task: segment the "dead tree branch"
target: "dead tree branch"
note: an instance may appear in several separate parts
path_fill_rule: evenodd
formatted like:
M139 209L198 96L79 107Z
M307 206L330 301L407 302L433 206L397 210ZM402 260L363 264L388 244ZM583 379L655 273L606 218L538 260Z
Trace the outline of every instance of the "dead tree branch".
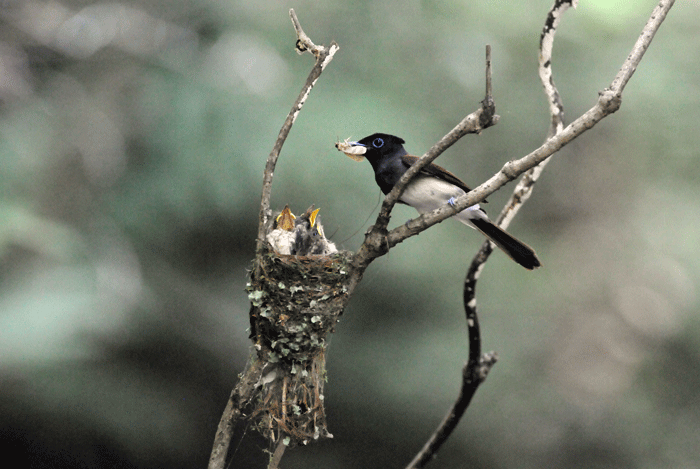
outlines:
M339 50L339 46L333 41L329 47L315 45L302 29L294 10L290 9L290 16L298 38L295 47L299 55L309 50L315 57L315 63L300 93L281 128L272 150L267 159L263 177L263 183L259 219L258 233L256 245L256 258L262 253L265 239L265 230L271 213L270 208L270 202L272 187L272 181L276 164L283 146L296 119L311 91L324 69L333 58L335 53Z
M506 163L498 173L468 193L456 199L453 205L448 204L433 211L422 215L413 220L386 233L379 229L372 230L358 253L358 265L369 265L372 259L380 256L396 245L408 238L416 235L430 227L483 200L506 184L544 161L586 131L592 128L604 118L618 110L621 104L624 87L632 76L654 36L673 4L675 0L662 0L654 10L632 50L609 87L600 92L595 105L556 135L550 138L538 148L524 157ZM469 115L448 136L461 133L458 129L472 120L477 112ZM442 142L450 139L446 136L423 157L430 156L432 162L433 151L439 154Z
M601 92L595 106L568 126L549 138L540 148L520 159L506 163L499 172L474 190L456 200L453 206L447 204L391 231L387 230L391 210L411 177L465 134L478 132L497 122L490 86L490 66L487 60L487 93L480 109L467 116L414 165L387 196L374 226L370 229L357 253L340 252L332 256L286 256L270 250L266 235L271 226L270 202L274 170L283 145L312 88L339 47L334 42L328 47L315 45L303 31L292 9L290 15L297 34L296 49L300 54L307 51L315 56L315 63L280 131L272 150L267 159L264 173L255 261L248 290L251 301L251 319L260 329L253 328L254 352L232 393L218 427L209 464L209 469L223 469L235 421L257 416L257 426L277 449L273 464L277 466L287 444L296 444L331 436L326 429L323 402L326 339L370 263L406 238L410 237L482 200L505 184L538 165L569 142L620 107L622 92L674 1L664 0L657 7L630 55L608 89ZM435 449L425 453L413 467L422 467L452 431L448 425L455 426L478 386L495 362L495 355L481 355L478 323L473 295L465 285L465 303L474 304L473 314L467 311L471 359L463 371L464 382L473 386L463 388L463 395L445 419L449 424L435 434ZM523 200L516 200L509 211L511 218ZM251 414L245 415L246 409L253 402L257 403ZM473 269L476 277L482 267L482 263ZM306 288L310 281L315 289ZM517 197L527 198L524 192Z
M272 150L267 159L264 172L255 260L252 277L256 279L264 278L265 260L269 258L266 248L266 232L271 214L270 203L274 170L282 148L296 119L311 91L321 74L340 47L333 41L329 47L315 45L303 30L293 9L289 12L297 37L295 48L300 55L309 50L315 57L315 63L303 87L282 126ZM244 408L267 386L267 397L278 392L273 382L281 381L282 365L278 371L267 362L257 355L250 359L233 390L220 420L215 437L208 467L210 469L224 469L235 422L244 417ZM303 382L295 390L311 399L323 398L318 388L309 390ZM277 447L272 461L278 465L287 443L281 436L281 429L277 439ZM322 353L312 361L315 368L321 366L324 358ZM286 418L287 411L285 408L281 419ZM313 324L318 325L323 321L319 319ZM267 418L268 422L274 420L275 416ZM315 419L313 427L318 430ZM319 430L319 435L328 433ZM273 261L266 265L274 265ZM275 408L275 412L279 414L279 410Z
M497 360L497 355L492 352L481 355L481 341L476 298L476 283L492 250L492 244L486 240L469 267L465 280L463 295L469 338L469 358L463 370L461 389L456 401L434 433L406 468L410 469L424 467L435 455L454 430L479 386ZM572 132L571 140L609 114L616 111L620 106L622 92L672 5L674 0L659 3L653 12L633 50L609 88L602 93L598 105L574 122L581 121L578 133ZM543 147L563 132L563 103L552 78L551 64L554 35L563 14L571 6L576 7L577 0L556 0L547 17L540 40L539 73L550 107L551 122L546 141ZM500 226L505 228L529 198L536 182L549 159L545 156L543 160L525 173L497 219ZM585 115L591 115L591 120L581 120ZM443 209L427 214L427 218ZM562 140L562 147L570 140ZM533 152L521 161L537 153Z
M439 221L427 226L417 220L423 220L422 216L407 223L406 228L410 225L409 234L397 241L389 241L388 235L396 232L396 229L387 234L387 228L390 218L391 211L406 187L416 175L461 138L468 134L478 134L485 129L498 123L499 116L495 114L495 105L492 93L490 46L487 46L486 75L486 93L480 108L468 115L415 163L406 172L387 195L383 202L375 224L366 233L365 240L355 255L353 261L353 270L350 284L352 290L360 282L364 271L374 259L386 253L391 248L408 237L421 232Z

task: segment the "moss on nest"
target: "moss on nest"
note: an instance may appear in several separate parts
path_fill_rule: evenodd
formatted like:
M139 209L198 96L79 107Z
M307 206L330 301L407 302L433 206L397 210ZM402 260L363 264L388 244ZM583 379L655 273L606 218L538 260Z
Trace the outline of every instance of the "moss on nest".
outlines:
M281 437L289 438L290 446L322 437L332 437L326 428L323 389L326 376L325 357L328 335L332 332L347 302L350 252L339 252L329 256L305 256L279 255L269 248L259 259L260 265L256 268L246 288L251 302L251 335L257 355L254 359L263 361L262 372L259 383L260 393L251 416L256 417L258 429L274 442Z

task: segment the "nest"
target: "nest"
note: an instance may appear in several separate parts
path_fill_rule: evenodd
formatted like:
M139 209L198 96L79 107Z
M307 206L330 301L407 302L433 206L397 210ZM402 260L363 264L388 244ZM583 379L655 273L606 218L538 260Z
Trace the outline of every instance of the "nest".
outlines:
M268 249L259 260L260 264L250 279L247 289L251 304L251 336L262 371L258 384L260 389L251 416L255 418L257 428L273 442L284 436L288 445L308 442L315 439L332 437L326 427L323 390L326 376L325 357L328 340L347 302L347 287L350 253L339 252L329 256L308 256L279 255Z

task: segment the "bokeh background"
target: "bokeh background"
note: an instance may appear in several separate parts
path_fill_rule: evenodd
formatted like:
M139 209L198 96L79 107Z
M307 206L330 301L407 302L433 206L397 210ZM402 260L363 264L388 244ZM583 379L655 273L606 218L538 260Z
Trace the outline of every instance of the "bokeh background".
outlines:
M403 136L410 151L421 154L482 100L484 45L492 44L495 99L501 122L479 136L467 136L438 160L473 186L491 176L505 161L525 155L543 142L550 117L536 72L538 38L551 1L362 1L134 0L130 1L4 0L0 10L0 445L13 467L75 467L192 468L206 465L219 415L248 355L246 274L252 260L263 169L277 133L311 67L313 57L296 55L288 8L294 7L307 33L319 44L336 40L341 48L313 90L284 148L275 173L272 203L299 213L315 202L327 232L342 249L357 250L381 200L368 163L357 164L333 149L334 141L381 131ZM700 325L697 286L700 281L699 114L700 106L699 1L677 2L626 90L621 109L555 156L510 231L535 247L545 267L529 273L496 252L485 269L478 290L484 346L501 356L458 429L431 467L536 468L651 468L700 467ZM332 440L289 451L282 462L285 468L401 468L410 460L454 401L467 351L460 290L466 267L481 243L479 235L451 220L403 243L371 266L330 342L326 399ZM564 17L555 45L554 71L569 121L591 107L619 69L656 1L583 0ZM239 426L232 447L232 468L266 466L265 444L249 427ZM488 211L497 215L512 186L490 197ZM408 207L395 208L393 226L415 216Z

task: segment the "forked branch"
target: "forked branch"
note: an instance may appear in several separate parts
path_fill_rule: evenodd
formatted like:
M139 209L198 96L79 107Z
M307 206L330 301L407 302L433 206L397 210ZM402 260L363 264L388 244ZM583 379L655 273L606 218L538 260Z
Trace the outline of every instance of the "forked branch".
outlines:
M385 245L388 249L436 224L473 205L480 202L506 184L542 162L606 117L619 109L624 88L636 69L655 34L673 5L674 0L662 0L654 10L632 50L609 87L600 92L595 105L556 135L550 138L538 148L524 157L506 163L498 173L468 193L456 199L453 205L448 204L433 211L420 216L407 225L401 225L386 234Z
M333 41L329 47L315 45L302 29L294 10L290 9L290 16L297 35L296 49L299 54L308 51L315 56L315 63L291 110L281 128L272 150L267 159L264 174L259 219L258 233L256 245L256 258L262 253L265 239L265 231L270 214L270 202L274 170L282 148L297 117L316 82L327 65L333 58L335 53L339 50L339 46Z
M307 79L281 128L272 150L267 159L265 167L259 216L258 236L256 242L256 254L252 277L261 278L263 269L263 259L266 243L266 231L271 214L270 203L274 170L282 148L298 115L316 82L325 68L340 47L333 41L329 47L315 45L303 30L293 9L289 12L297 37L295 48L300 55L307 50L315 56L315 63ZM265 381L263 375L268 364L256 357L250 359L238 382L232 391L218 426L208 466L209 469L224 469L235 423L240 419L246 418L244 409L260 391ZM277 448L271 461L271 465L279 463L285 448L284 438L279 438ZM275 374L268 372L268 376Z
M529 159L539 161L524 174L498 218L498 222L504 229L530 196L535 183L548 161L548 156L605 117L619 108L622 92L654 36L673 4L673 0L661 1L652 13L631 53L608 89L602 92L597 105L569 126L571 136L555 141L563 132L563 103L552 78L551 63L554 36L561 17L569 7L576 6L577 0L556 0L547 17L540 41L539 72L550 107L551 122L547 140L542 147L519 161ZM434 433L407 467L409 469L424 467L435 455L441 446L449 437L467 408L477 388L498 358L493 352L481 355L481 342L475 293L477 280L492 250L491 242L486 241L471 263L466 276L463 295L469 338L469 359L463 370L462 386L456 401ZM427 225L443 208L425 215ZM501 171L506 178L510 177L507 163ZM473 203L468 200L462 204L455 206L457 212L463 204L465 208ZM519 164L523 168L534 161ZM548 152L537 153L546 147ZM461 198L467 199L474 191ZM483 198L474 197L476 203ZM488 182L475 190L481 190Z

